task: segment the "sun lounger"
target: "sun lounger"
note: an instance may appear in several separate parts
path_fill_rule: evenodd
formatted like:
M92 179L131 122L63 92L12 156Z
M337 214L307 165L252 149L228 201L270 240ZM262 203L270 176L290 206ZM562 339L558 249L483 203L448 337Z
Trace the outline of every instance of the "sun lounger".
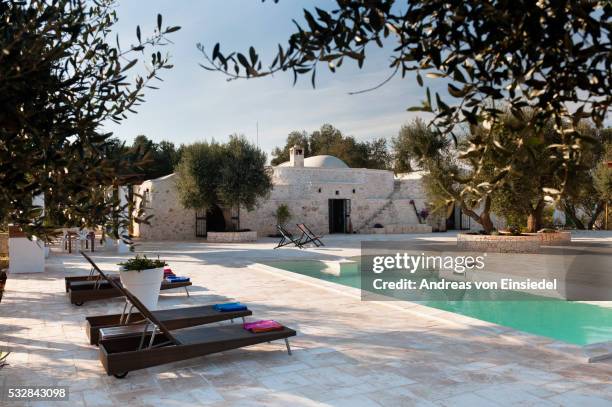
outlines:
M86 276L79 276L65 277L65 282L66 290L69 294L69 298L71 303L77 306L82 306L85 302L113 298L122 296L121 292L113 287L108 281L95 274L95 269L92 268L90 274ZM190 281L171 281L163 280L160 289L165 290L184 288L187 296L189 296L189 292L186 287L193 285ZM110 276L106 275L120 286L121 284L119 276L115 275Z
M301 249L303 248L302 242L298 239L297 239L288 231L281 225L277 225L277 229L281 235L281 239L277 245L274 249L293 244L297 247Z
M126 289L121 287L127 301L134 306L146 321L143 325L139 336L116 337L109 339L101 338L99 342L100 350L100 360L108 375L113 375L118 378L123 378L131 371L189 359L210 354L276 340L284 339L289 354L291 354L288 338L296 335L295 331L284 326L280 329L268 332L254 333L247 330L240 325L229 325L217 327L196 327L171 331L159 318ZM89 259L101 276L106 276L103 272ZM111 279L107 279L118 291L120 287Z
M170 330L190 327L223 321L227 321L240 318L244 321L244 317L252 315L252 311L248 310L230 311L222 311L218 310L212 305L206 305L204 306L196 306L176 308L172 309L151 311ZM128 305L121 314L116 314L86 317L87 324L86 331L92 345L98 345L102 329L106 332L106 337L127 336L141 335L143 329L142 324L146 322L146 318L139 312L129 312L132 307Z
M90 275L76 276L65 277L65 291L69 293L70 287L73 283L79 282L80 283L89 281L93 283L101 279L100 275L91 274L95 271L92 268ZM110 278L114 278L119 280L119 275L109 275Z
M314 243L316 247L325 246L321 240L322 236L315 235L306 224L302 223L303 224L297 224L298 229L302 232L302 237L301 235L300 240L303 245L310 243Z

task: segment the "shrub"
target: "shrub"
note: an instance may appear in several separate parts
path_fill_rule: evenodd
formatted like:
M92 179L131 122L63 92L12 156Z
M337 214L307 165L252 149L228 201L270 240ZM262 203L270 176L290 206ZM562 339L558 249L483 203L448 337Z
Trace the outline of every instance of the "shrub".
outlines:
M167 264L165 261L157 259L157 260L148 259L146 256L140 257L137 254L136 257L128 260L124 262L117 264L122 266L122 271L139 271L152 269L159 268L166 266Z
M282 225L283 225L287 222L288 222L291 217L292 216L289 208L287 204L281 204L277 207L275 215L276 216L277 224Z

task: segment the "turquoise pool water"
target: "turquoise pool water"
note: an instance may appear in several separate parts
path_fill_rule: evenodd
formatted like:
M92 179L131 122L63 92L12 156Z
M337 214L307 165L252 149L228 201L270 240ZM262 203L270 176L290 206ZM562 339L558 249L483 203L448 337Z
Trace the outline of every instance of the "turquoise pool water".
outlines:
M522 331L551 338L576 345L584 345L612 340L612 309L595 305L554 299L525 294L525 300L479 300L463 300L459 301L437 300L414 301L420 304L444 310L509 327ZM350 269L339 274L330 273L328 265L320 261L299 260L301 261L277 261L264 263L269 266L355 288L360 288L361 282L359 268Z

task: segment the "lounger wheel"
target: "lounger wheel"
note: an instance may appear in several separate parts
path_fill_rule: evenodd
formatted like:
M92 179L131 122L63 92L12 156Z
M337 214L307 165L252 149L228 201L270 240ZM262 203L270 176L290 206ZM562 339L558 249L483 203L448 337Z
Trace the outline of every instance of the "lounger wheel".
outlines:
M122 379L126 377L127 376L129 372L125 372L121 374L113 374L114 377L118 379Z
M76 306L82 306L84 303L84 301L80 301L78 302L77 302L72 303Z

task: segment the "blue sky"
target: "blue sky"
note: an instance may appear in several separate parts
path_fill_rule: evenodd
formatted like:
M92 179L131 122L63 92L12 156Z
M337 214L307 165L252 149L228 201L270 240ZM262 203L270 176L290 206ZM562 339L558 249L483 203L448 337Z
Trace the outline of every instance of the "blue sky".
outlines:
M158 11L163 15L164 25L179 25L183 28L171 36L173 43L164 49L171 54L174 69L162 73L164 81L156 85L161 89L147 92L145 103L138 108L138 114L132 115L120 125L107 126L116 136L129 142L138 134L144 134L155 141L170 140L177 144L214 139L224 142L231 133L242 134L256 142L256 123L259 122L259 146L268 152L277 145L283 145L288 133L293 130L313 131L325 123L330 123L360 140L395 136L402 124L414 118L417 114L405 111L407 107L419 104L423 94L413 77L393 80L381 89L365 94L352 96L347 93L377 84L389 75L389 49L372 49L362 71L352 62L343 64L343 68L333 76L322 64L317 74L317 89L313 90L308 77L304 76L294 88L291 74L282 74L267 78L227 82L221 74L204 70L197 65L203 59L196 47L198 41L210 49L219 41L223 50L245 51L252 45L259 50L265 61L269 62L278 42L285 44L288 37L294 30L291 18L302 21L302 9L317 6L327 9L335 3L330 1L303 1L281 0L277 5L273 1L245 0L163 1L157 0L133 1L122 0L117 10L119 22L116 27L123 47L136 42L136 25L140 25L144 35L152 32Z

